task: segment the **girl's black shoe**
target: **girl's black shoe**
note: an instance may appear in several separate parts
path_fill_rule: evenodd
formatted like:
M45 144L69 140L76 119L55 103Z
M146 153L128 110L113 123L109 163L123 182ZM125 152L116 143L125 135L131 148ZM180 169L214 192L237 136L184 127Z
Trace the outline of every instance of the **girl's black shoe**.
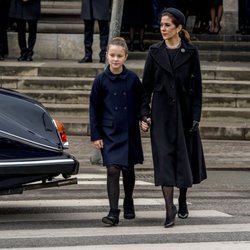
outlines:
M179 204L178 217L182 219L184 219L188 218L189 213L188 210L186 200L180 201L182 200L179 200Z
M119 222L119 218L120 210L118 209L112 209L110 210L108 215L102 218L102 222L105 224L107 224L113 226L118 224Z
M167 211L167 216L164 224L165 228L168 228L174 226L175 222L175 218L177 213L177 210L175 205L173 205L171 211Z
M124 213L124 218L127 219L133 219L135 218L135 214L134 205L133 198L129 199L126 199L125 197L123 205Z

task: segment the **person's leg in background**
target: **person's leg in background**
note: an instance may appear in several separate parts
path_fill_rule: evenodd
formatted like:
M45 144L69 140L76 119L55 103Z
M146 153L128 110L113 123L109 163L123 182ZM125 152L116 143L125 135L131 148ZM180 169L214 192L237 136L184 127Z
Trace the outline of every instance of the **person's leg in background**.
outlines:
M20 50L20 58L19 56L18 61L26 61L27 57L27 52L28 52L26 40L26 20L20 19L18 19L17 22L18 41L18 43Z
M87 63L92 62L92 46L93 42L94 26L94 20L84 20L84 41L85 55L82 59L77 62L82 63Z
M100 54L99 52L100 61L98 62L102 63L105 63L106 55L106 50L108 42L109 34L109 21L105 21L101 20L103 21L98 21L99 28L100 34Z
M37 32L37 20L30 20L26 21L28 22L28 33L29 31L28 40L27 56L26 60L28 61L32 61L33 60L32 57L34 53L33 50L36 42Z

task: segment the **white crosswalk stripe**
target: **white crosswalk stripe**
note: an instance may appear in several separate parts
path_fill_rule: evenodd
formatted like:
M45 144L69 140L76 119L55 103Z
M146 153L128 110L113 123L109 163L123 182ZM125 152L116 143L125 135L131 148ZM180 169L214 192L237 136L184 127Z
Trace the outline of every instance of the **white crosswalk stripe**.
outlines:
M21 200L11 199L5 199L1 200L0 209L5 212L0 214L0 249L5 249L20 250L25 249L32 250L56 250L54 249L68 250L89 249L87 250L125 249L136 250L140 249L147 250L160 250L164 249L173 250L185 249L190 250L236 250L245 250L250 249L250 241L221 241L205 242L205 241L190 243L155 242L146 244L142 241L137 242L136 244L123 242L120 244L97 244L93 241L85 245L85 239L100 239L114 237L139 237L162 237L162 238L175 236L200 234L204 235L209 234L231 234L239 233L250 234L250 223L236 223L233 221L230 223L213 223L213 219L234 218L232 215L219 211L211 209L194 210L190 209L189 214L189 220L200 218L209 220L204 224L197 224L179 223L174 227L170 229L163 228L163 223L165 215L163 198L135 198L134 201L136 208L136 219L131 222L124 220L121 212L120 225L115 227L108 227L101 224L101 218L107 214L108 206L108 202L107 198L92 198L78 199L74 198L48 199L44 195L42 199L25 199ZM79 189L83 189L87 187L95 187L96 185L105 184L107 177L103 174L82 174L78 176L79 181L75 193ZM137 180L136 186L138 189L147 187L143 192L150 192L154 188L152 183L144 181ZM161 221L161 225L142 224L146 221ZM5 242L22 242L19 244L27 244L27 248L22 245L10 244ZM71 239L75 244L66 245L66 239ZM47 247L37 241L45 242L50 242ZM67 227L56 227L62 223ZM118 204L122 204L123 200L121 198ZM91 211L93 207L99 211ZM84 239L82 242L78 243L79 239ZM178 204L177 198L173 201ZM75 224L80 224L80 226L75 227ZM147 207L147 209L141 209L141 207ZM70 188L68 190L74 191L74 189ZM50 210L55 208L55 212ZM71 226L66 226L69 222ZM91 222L95 222L92 226ZM4 228L5 224L8 228Z
M212 250L249 250L250 248L250 242L248 241L246 242L215 242L193 243L184 243L150 244L140 244L138 247L138 244L120 245L105 245L107 246L102 245L84 246L78 246L72 247L74 246L66 247L60 247L61 250L115 250L119 249L120 250L136 250L140 249L147 250L153 250L151 249L158 250ZM42 248L44 247L35 248L31 247L33 248L28 248L28 250L56 250L59 248L57 247L50 247ZM13 248L13 250L27 250L27 248ZM9 248L7 249L5 248L1 250L9 250Z

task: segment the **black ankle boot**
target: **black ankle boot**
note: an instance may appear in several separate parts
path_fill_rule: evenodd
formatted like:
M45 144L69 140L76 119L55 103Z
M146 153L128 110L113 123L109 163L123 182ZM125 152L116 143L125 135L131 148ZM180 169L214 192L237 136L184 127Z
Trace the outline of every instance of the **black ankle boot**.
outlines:
M119 218L120 210L118 209L110 209L109 214L106 216L102 218L102 221L104 224L113 225L111 226L116 225L119 223Z
M124 218L127 219L134 219L135 217L135 213L133 199L132 199L128 201L124 199L123 210L124 208Z
M178 217L182 219L186 219L187 218L189 214L187 206L186 200L180 200L179 198L179 206L178 213Z
M166 219L164 224L165 228L167 228L173 226L174 226L175 222L175 218L177 213L177 210L175 205L173 205L171 211L167 211L167 214Z

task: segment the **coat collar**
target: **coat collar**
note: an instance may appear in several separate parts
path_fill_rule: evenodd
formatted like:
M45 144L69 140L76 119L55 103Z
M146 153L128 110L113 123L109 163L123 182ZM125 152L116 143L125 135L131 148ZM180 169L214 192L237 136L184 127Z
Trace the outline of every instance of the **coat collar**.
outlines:
M155 61L163 68L167 71L173 74L173 70L174 70L179 67L187 61L193 54L195 49L194 46L182 40L181 46L179 50L178 51L172 66L169 60L169 58L167 54L167 49L164 40L160 42L151 46L150 51L151 54Z
M110 70L110 66L108 65L105 70L104 72L105 74L110 80L115 81L117 79L126 79L128 75L128 71L126 67L123 64L123 71L119 74L113 74Z

